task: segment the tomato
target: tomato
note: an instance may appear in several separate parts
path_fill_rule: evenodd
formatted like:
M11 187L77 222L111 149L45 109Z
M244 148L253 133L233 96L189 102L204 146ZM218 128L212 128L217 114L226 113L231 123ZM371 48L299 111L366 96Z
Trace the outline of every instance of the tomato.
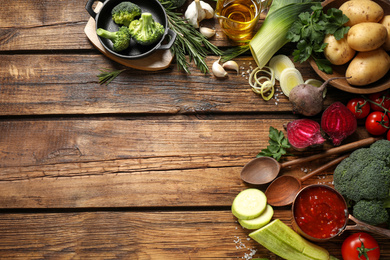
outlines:
M368 132L373 135L381 135L385 133L389 128L389 117L382 112L376 111L371 113L370 113L367 118L365 124L365 126ZM380 123L381 121L384 125L384 126Z
M375 93L370 95L369 98L372 101L376 103L380 104L387 109L389 109L390 107L390 93L387 93L383 91L381 92ZM370 106L372 110L377 111L385 111L380 107L370 102Z
M379 246L377 242L369 233L360 232L350 235L352 236L347 237L343 243L341 248L343 260L378 260L380 256L380 250Z
M387 140L389 140L390 142L390 129L387 133Z
M347 108L353 113L356 118L356 119L360 119L364 118L369 114L370 110L370 103L363 98L352 98L347 104Z

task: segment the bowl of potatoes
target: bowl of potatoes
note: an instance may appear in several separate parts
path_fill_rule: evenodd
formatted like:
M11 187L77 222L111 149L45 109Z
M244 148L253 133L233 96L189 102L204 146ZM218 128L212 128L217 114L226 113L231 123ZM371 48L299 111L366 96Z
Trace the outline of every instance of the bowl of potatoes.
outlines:
M313 59L309 61L312 67L320 77L324 80L335 77L345 77L345 79L339 79L331 81L331 85L341 90L352 93L363 94L370 94L385 90L390 88L390 0L327 0L322 3L324 12L331 8L341 9L350 21L344 25L351 27L342 40L337 40L331 35L327 35L323 41L328 44L324 51L325 58L329 60L332 64L333 74L328 74L319 70Z

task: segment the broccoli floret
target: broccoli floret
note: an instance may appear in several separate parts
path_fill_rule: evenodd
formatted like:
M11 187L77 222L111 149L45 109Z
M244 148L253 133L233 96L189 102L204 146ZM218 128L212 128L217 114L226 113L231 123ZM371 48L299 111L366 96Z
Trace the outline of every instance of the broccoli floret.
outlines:
M154 43L161 39L165 31L164 26L159 23L154 21L152 14L148 13L142 13L141 18L137 20L132 21L129 26L129 30L132 37L138 44L146 46Z
M358 219L364 222L372 225L376 225L384 223L389 219L389 215L384 205L384 202L380 200L359 200L353 207L353 215Z
M373 154L375 154L375 157L383 161L390 167L390 142L386 140L382 139L384 140L379 140L372 144L369 149L370 149Z
M384 161L379 160L372 156L372 151L367 148L365 149L359 149L352 153L350 157L342 161L336 168L334 172L334 186L341 194L347 198L356 202L362 199L367 199L371 200L376 199L382 200L388 196L390 188L390 167L388 167Z
M97 29L97 35L102 36L100 37L106 38L112 41L113 45L113 49L115 52L119 52L124 50L128 48L130 43L130 39L131 39L128 28L124 26L122 26L119 30L115 32L111 32L104 29L100 28Z
M111 12L113 21L118 24L122 24L127 27L128 27L131 22L137 17L141 15L142 11L140 7L137 5L131 2L121 2L121 3L117 5L113 8Z

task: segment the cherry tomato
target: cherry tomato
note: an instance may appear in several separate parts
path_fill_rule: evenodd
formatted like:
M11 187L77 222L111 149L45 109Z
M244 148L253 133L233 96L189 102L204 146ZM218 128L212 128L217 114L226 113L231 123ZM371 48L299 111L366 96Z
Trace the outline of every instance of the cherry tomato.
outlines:
M377 242L369 233L360 232L350 235L352 236L347 237L343 243L341 248L343 260L378 260L380 256L380 250L379 246Z
M390 129L387 133L387 140L389 140L390 142Z
M381 135L385 133L389 128L389 117L382 112L376 111L371 113L370 113L367 118L365 124L365 126L368 132L373 135ZM380 123L381 121L384 125L384 126Z
M389 109L390 107L390 93L387 93L384 91L376 93L370 95L369 98L372 101L376 103L380 104L387 109ZM380 107L372 103L370 103L370 106L372 110L377 111L385 111Z
M367 101L362 98L352 98L347 104L347 108L353 113L356 118L356 119L360 119L364 118L369 114L370 110L370 102Z

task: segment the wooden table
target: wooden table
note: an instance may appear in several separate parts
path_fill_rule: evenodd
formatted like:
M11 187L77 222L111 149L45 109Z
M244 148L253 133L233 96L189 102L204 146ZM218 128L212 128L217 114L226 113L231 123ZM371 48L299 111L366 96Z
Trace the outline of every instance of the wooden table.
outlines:
M189 75L180 72L174 62L166 70L151 72L129 69L108 85L99 85L97 76L102 68L121 69L125 67L107 58L94 48L83 32L90 15L85 10L86 1L16 0L2 2L0 6L0 202L0 259L250 259L253 251L256 257L278 258L248 237L249 231L240 227L230 210L231 202L239 192L251 186L241 181L240 172L243 166L268 144L268 132L270 125L283 131L283 124L301 117L292 113L290 103L277 86L278 97L266 102L253 92L248 85L248 73L255 65L250 53L235 59L242 69L239 75L230 72L228 78L220 80L208 74L203 75L193 64ZM345 102L354 95L329 87L324 107L335 101ZM322 244L332 255L341 258L341 242L351 233L345 233L341 237ZM285 170L283 174L304 175L304 169L313 169L326 162L323 160ZM275 217L291 226L290 207L275 208ZM332 168L319 177L308 180L304 184L321 183L332 184ZM383 259L390 259L390 243L388 239L374 235L380 243ZM216 37L210 41L222 48L232 45L219 29ZM308 64L296 64L305 79L318 77ZM358 131L347 139L345 143L368 137L361 124ZM322 151L314 148L311 152L299 153L283 158L287 160ZM206 61L209 66L219 57L209 56ZM280 53L291 54L291 48L285 47ZM255 186L264 191L267 185ZM332 147L328 141L322 149Z

